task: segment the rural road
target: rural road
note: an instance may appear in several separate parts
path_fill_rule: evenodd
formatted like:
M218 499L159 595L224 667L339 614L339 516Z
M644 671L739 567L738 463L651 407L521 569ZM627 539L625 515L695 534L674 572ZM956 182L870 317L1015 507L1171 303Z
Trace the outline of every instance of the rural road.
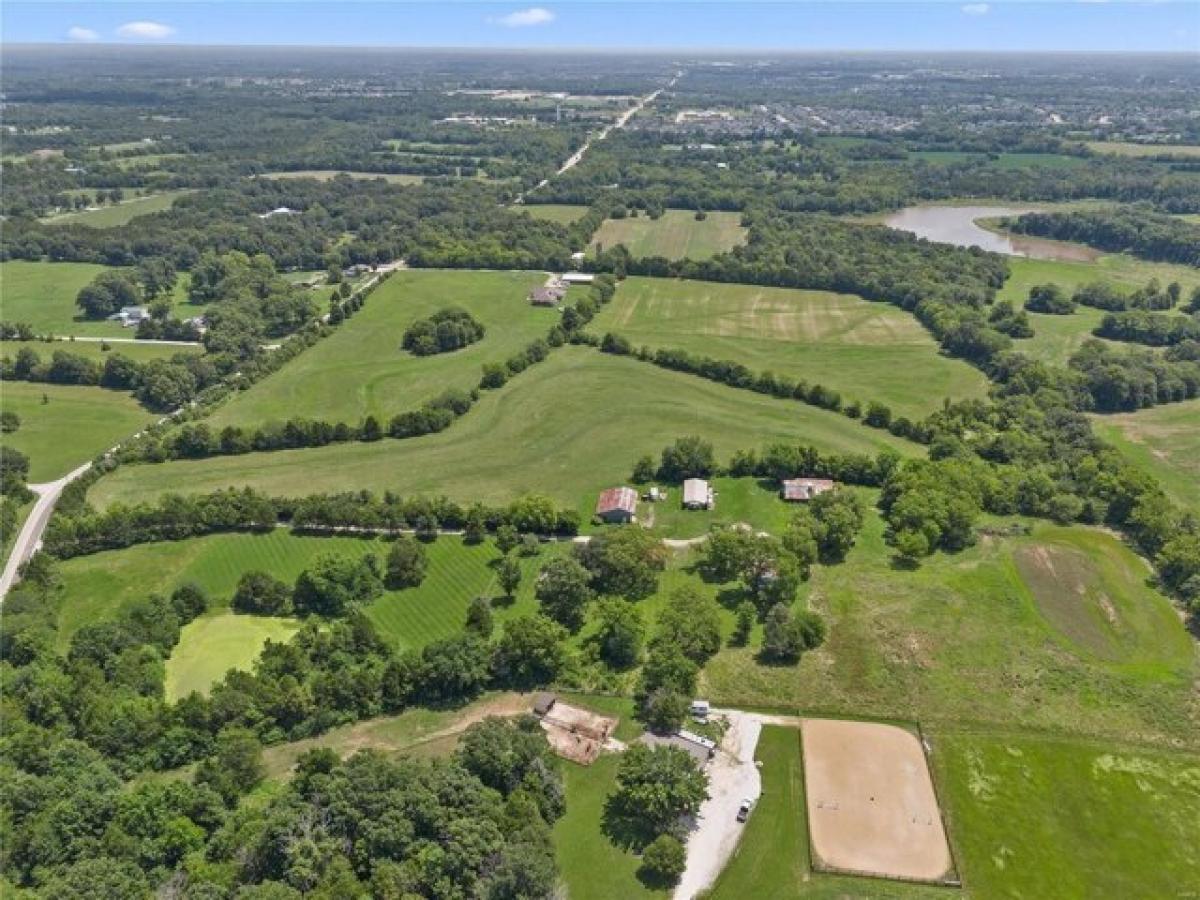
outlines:
M84 336L76 335L54 340L54 341L103 343L116 344L132 344L170 346L191 347L203 346L200 341L190 341L159 339L151 339L116 337L106 337Z
M90 469L92 462L88 462L59 479L51 482L27 485L38 496L34 506L20 529L0 578L0 600L4 597L16 580L19 567L31 557L37 548L59 497L66 486Z
M745 798L756 802L761 793L761 778L754 756L763 723L759 715L733 710L713 710L714 714L727 718L729 726L707 771L709 776L709 797L702 805L687 841L686 868L673 894L674 900L689 900L714 882L735 850L745 825L737 821L737 811Z

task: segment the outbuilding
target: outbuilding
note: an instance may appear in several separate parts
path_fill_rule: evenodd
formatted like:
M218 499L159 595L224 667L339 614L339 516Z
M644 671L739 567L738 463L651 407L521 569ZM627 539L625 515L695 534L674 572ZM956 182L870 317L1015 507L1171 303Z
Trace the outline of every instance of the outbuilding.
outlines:
M560 276L561 280L568 285L577 284L589 284L594 282L596 276L590 273L572 272L568 272Z
M529 298L531 303L536 306L556 306L561 300L563 295L563 291L557 287L545 286L541 286L533 289L530 293Z
M783 500L790 502L804 502L810 500L819 495L833 489L835 484L832 480L816 478L797 478L782 480L780 495Z
M635 521L636 515L638 495L633 488L623 486L604 490L599 496L594 514L603 521L611 523L625 523Z
M692 478L683 481L683 507L687 509L712 509L714 505L714 492L708 481L696 478Z

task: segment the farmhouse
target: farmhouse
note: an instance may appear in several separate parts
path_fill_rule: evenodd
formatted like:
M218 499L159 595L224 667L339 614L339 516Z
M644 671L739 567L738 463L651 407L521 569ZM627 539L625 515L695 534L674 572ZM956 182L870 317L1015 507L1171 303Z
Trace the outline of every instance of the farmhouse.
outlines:
M529 298L532 304L536 306L555 306L560 302L564 294L564 290L556 285L548 285L534 288L529 294Z
M639 737L639 741L650 746L672 746L682 750L689 754L700 768L704 768L715 754L716 748L715 742L701 736L685 730L681 730L671 735L658 735L648 732Z
M714 492L708 481L702 479L692 478L684 481L683 486L683 506L687 509L712 509L714 505Z
M598 499L595 512L596 516L606 522L613 523L623 523L636 521L637 493L634 489L625 486L608 489L602 492Z
M108 317L111 321L119 321L123 327L134 327L140 324L144 320L149 319L149 312L147 308L143 306L131 306L121 308L118 312Z
M818 495L833 489L835 485L832 480L816 478L798 478L782 480L780 494L783 500L790 502L799 502L811 500Z

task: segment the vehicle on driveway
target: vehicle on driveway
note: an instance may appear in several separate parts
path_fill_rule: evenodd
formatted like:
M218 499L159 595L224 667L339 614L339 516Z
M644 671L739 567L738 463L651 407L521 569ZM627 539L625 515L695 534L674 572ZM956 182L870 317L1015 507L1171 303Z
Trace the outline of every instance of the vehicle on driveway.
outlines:
M737 822L746 822L753 806L753 801L749 799L744 799L739 808L737 814Z

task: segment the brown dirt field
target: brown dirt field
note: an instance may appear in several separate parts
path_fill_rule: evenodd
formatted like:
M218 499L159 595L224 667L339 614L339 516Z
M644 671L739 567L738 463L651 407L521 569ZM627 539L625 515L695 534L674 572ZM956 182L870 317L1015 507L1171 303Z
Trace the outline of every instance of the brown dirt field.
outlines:
M820 868L926 881L941 881L952 871L952 859L923 749L917 736L897 726L853 721L804 719L801 726L806 799L814 862Z
M548 714L542 720L542 725L556 754L569 760L589 766L599 754L605 742L615 729L618 720L575 707L558 700Z

